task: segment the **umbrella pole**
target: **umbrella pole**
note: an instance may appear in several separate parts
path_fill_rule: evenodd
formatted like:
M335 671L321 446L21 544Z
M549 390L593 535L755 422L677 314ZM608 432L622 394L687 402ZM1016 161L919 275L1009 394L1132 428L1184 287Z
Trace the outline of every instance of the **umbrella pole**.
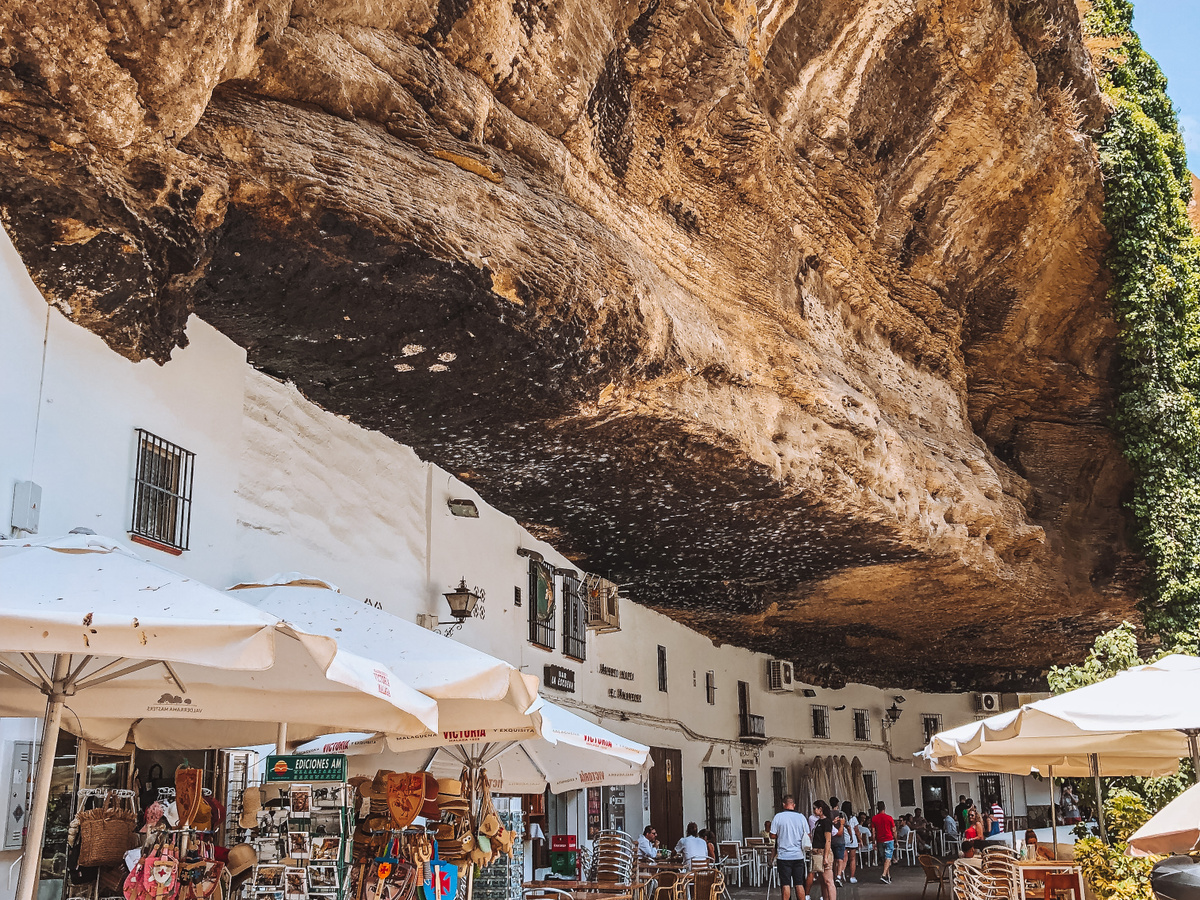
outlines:
M1198 744L1197 738L1200 734L1200 730L1194 729L1185 729L1184 732L1187 738L1191 758L1193 765L1193 780L1194 784L1200 783L1200 748Z
M1006 820L1006 824L1011 830L1011 840L1012 850L1016 851L1015 801L1015 787L1014 776L1010 773L1008 776L1010 812Z
M54 657L52 692L48 696L41 735L33 796L29 816L24 851L20 865L18 886L16 896L17 900L33 900L36 891L48 806L51 779L65 698L62 692L63 683L68 673L69 655L59 654Z
M1108 840L1103 808L1102 784L1100 774L1100 768L1097 754L1089 754L1089 765L1092 771L1097 799L1097 820L1099 825L1101 841L1105 844L1109 844Z
M1050 790L1050 810L1052 826L1053 853L1056 860L1058 858L1057 817L1057 810L1054 799L1054 783L1053 766L1048 766L1048 775Z

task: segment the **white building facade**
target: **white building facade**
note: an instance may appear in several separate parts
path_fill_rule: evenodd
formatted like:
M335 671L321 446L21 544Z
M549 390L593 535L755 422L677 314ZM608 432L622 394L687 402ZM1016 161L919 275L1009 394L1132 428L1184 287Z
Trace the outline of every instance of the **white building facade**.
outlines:
M408 619L448 619L445 594L461 582L484 590L483 618L469 618L453 637L542 677L544 695L654 749L652 779L641 787L584 791L549 800L549 828L585 836L590 825L638 832L650 821L672 839L685 822L715 823L731 839L758 832L783 793L794 791L800 771L817 756L858 758L875 795L895 814L930 805L930 798L1002 790L1011 815L1050 801L1045 785L1019 782L1011 798L1007 781L937 776L911 762L929 730L953 726L978 716L976 695L924 693L856 685L834 691L796 683L769 691L767 656L721 645L660 614L627 601L620 604L620 630L601 634L570 622L561 580L580 570L443 468L420 460L411 449L318 408L293 388L251 368L241 348L195 316L188 325L189 345L164 366L128 361L45 303L5 234L0 234L0 529L29 522L28 484L40 487L36 533L51 537L81 526L122 540L163 524L163 512L135 513L136 474L154 437L164 440L158 456L183 461L176 478L191 481L186 525L169 526L168 540L136 545L144 557L220 588L296 570L337 584L344 593ZM23 788L13 778L15 754L35 736L34 722L0 719L0 779L10 818ZM560 604L547 620L538 619L531 586L532 555L552 568ZM472 500L479 517L454 515L448 500ZM900 721L885 728L884 713L903 696ZM0 853L0 867L10 865L19 852L10 842ZM12 881L0 877L0 900L12 895ZM820 647L797 647L798 654L820 656Z

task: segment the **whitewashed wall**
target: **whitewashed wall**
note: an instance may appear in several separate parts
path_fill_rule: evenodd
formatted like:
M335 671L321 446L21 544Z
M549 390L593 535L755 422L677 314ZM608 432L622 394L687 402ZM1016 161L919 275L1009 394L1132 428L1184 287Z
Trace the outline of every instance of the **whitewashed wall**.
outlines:
M664 616L630 603L623 604L621 633L587 637L587 661L581 664L528 643L527 562L517 548L534 548L559 567L571 564L445 470L420 460L411 449L318 408L291 387L250 368L241 349L195 316L188 323L189 344L165 366L129 362L46 304L30 280L6 235L0 231L0 515L0 528L8 528L14 483L31 478L43 487L40 535L56 535L81 525L117 538L126 537L131 514L136 428L143 427L196 453L191 549L179 556L140 546L142 555L220 588L284 571L300 571L332 581L346 593L409 619L423 612L448 617L442 594L464 579L486 591L486 618L469 620L454 637L541 676L546 663L576 670L577 693L545 692L557 701L580 708L630 739L683 751L684 821L704 820L702 765L757 770L759 822L771 813L771 767L786 767L791 788L799 766L816 755L858 756L866 769L878 771L881 795L897 813L896 780L923 775L908 761L922 743L920 713L940 713L947 728L975 716L971 695L934 695L853 685L841 691L818 689L816 698L766 693L766 657L711 641ZM751 684L753 713L764 716L771 742L759 748L737 743L737 680ZM882 713L897 693L908 697L889 749L883 744ZM811 738L810 703L830 707L832 739ZM853 741L853 709L871 710L871 742ZM639 791L627 792L627 827L639 832L644 822ZM450 497L475 500L479 519L453 517L445 503ZM31 725L0 720L0 741L28 738ZM657 647L667 647L669 691L657 689ZM598 673L600 663L635 673L631 682ZM706 703L704 674L717 673L716 704ZM641 694L639 703L609 698L609 687ZM740 806L732 799L733 833L740 833ZM514 587L526 594L524 607L514 605ZM0 877L0 900L12 890Z

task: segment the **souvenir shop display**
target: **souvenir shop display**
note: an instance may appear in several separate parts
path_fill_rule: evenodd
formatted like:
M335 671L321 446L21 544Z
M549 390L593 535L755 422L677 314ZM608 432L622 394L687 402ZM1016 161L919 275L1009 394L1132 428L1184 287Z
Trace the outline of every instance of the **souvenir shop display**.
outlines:
M145 809L141 831L145 836L139 853L136 849L124 857L129 869L120 888L126 900L229 900L233 876L243 874L251 864L244 856L252 850L239 848L237 872L230 872L225 849L217 844L217 834L224 812L220 803L203 786L205 772L201 769L182 766L174 772L174 787L154 787L157 796ZM146 791L142 800L148 800L155 795Z
M345 757L339 754L281 755L267 757L264 785L248 787L243 793L238 824L257 859L252 876L243 886L239 896L245 900L343 900L349 866L356 809L346 803L353 794L347 790Z

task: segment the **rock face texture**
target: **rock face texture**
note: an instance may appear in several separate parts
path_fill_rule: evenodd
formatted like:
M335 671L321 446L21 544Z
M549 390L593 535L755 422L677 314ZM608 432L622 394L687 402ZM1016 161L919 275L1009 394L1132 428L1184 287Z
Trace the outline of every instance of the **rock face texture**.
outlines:
M293 381L310 398L447 466L580 563L627 586L626 593L712 635L797 660L803 676L836 686L842 678L903 686L1005 688L1033 685L1048 664L1079 658L1091 636L1133 612L1141 561L1127 544L1121 497L1130 479L1109 426L1115 329L1106 304L1100 173L1087 133L1104 111L1069 0L285 0L16 0L0 9L0 215L46 299L130 358L168 359L192 310L244 345L256 367Z

